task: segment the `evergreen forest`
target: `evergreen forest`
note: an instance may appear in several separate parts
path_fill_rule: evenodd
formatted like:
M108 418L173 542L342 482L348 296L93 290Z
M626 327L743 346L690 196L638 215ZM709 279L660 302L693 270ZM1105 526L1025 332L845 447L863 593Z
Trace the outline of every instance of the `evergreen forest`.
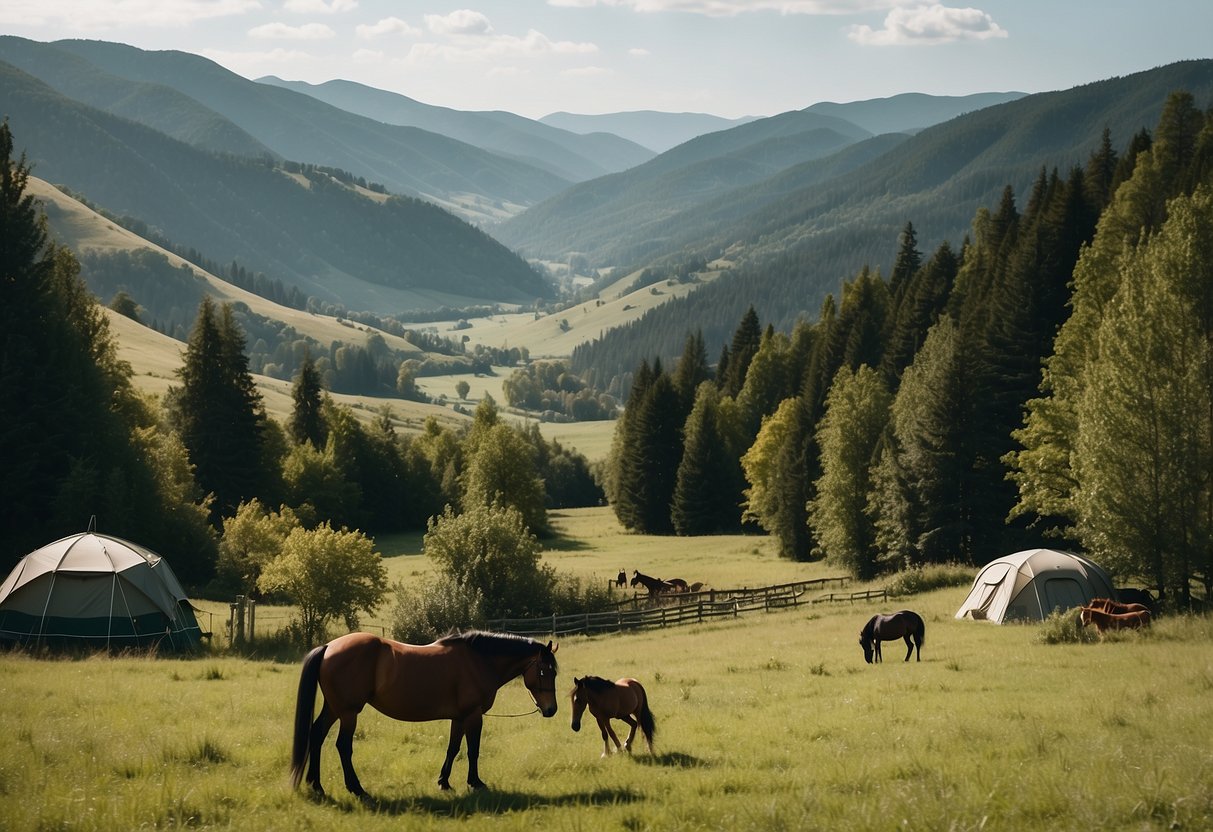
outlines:
M965 238L921 252L912 220L905 224L888 274L865 267L825 301L815 322L799 321L787 332L761 322L752 305L712 364L700 329L686 336L682 354L669 370L654 356L635 368L603 478L607 497L624 526L644 533L693 535L761 528L775 537L787 558L828 560L859 578L946 561L979 566L1004 553L1040 546L1081 548L1122 576L1138 576L1181 605L1189 601L1193 581L1213 590L1213 230L1213 111L1202 111L1188 92L1169 96L1157 125L1116 149L1107 130L1081 167L1041 171L1025 195L1006 186L998 202L978 211ZM677 313L703 325L693 293Z

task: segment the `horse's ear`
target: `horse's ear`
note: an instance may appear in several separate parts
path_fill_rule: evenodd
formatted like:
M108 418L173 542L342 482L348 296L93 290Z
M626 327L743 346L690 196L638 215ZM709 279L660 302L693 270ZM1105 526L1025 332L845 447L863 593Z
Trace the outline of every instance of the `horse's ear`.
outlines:
M554 654L558 649L559 644L553 645L553 643L550 639L547 645L547 649Z

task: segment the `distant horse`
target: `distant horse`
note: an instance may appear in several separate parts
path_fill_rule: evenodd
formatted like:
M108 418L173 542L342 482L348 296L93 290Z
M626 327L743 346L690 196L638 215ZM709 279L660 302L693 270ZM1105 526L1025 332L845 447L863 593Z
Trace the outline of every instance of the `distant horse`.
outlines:
M665 581L672 588L673 592L684 593L689 591L689 587L687 582L680 578L672 578Z
M1150 612L1149 607L1139 603L1126 603L1106 598L1094 598L1087 606L1092 609L1114 614L1122 614L1132 612Z
M671 591L671 585L665 581L644 574L634 570L633 576L630 582L630 586L634 588L639 584L644 586L647 590L650 596L655 596L665 592Z
M1093 622L1102 637L1107 630L1132 629L1138 629L1149 626L1151 619L1149 611L1145 610L1118 614L1105 612L1091 607L1083 606L1080 611L1080 625L1084 627Z
M906 662L917 647L917 661L921 661L921 647L925 640L925 625L922 618L914 612L907 609L889 615L875 614L867 623L861 631L859 639L867 663L882 662L881 641L903 638L907 646Z
M656 730L654 717L648 706L646 693L640 682L630 678L622 678L615 682L596 676L588 676L580 679L575 678L571 695L573 712L571 727L575 732L580 730L582 716L587 706L597 721L604 744L603 758L610 755L611 749L610 741L614 741L615 749L630 752L638 726L642 732L649 752L653 753L653 738ZM628 724L630 731L622 747L618 738L610 725L611 719L618 719Z
M625 570L621 569L618 574L615 580L615 586L621 588L627 586L627 579Z
M694 582L689 586L688 591L694 593L700 592L706 588L706 584L702 582Z
M292 786L298 786L307 763L307 782L315 793L323 794L320 778L321 747L334 722L340 722L336 745L343 769L346 788L358 797L366 796L352 764L352 749L358 715L367 703L391 718L406 721L451 720L449 742L437 785L447 791L453 760L466 736L469 787L484 788L477 772L483 716L492 706L499 687L520 675L543 717L553 717L557 710L555 690L557 647L518 636L472 631L447 636L425 646L408 645L364 633L352 633L315 648L304 659L297 696L293 738L291 774ZM312 721L317 686L325 697L319 715Z
M1151 593L1147 589L1131 588L1123 588L1116 590L1116 600L1125 603L1137 603L1149 609L1152 615L1157 615L1157 601Z

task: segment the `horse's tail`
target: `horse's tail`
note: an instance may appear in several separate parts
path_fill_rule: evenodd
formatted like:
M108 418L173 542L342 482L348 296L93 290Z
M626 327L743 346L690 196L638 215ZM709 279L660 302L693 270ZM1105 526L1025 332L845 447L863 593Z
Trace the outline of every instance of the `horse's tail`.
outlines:
M918 647L921 647L925 642L925 623L921 615L916 614L917 623L916 624L916 636Z
M646 742L648 749L652 754L653 746L653 742L656 731L655 720L654 716L648 705L647 698L647 693L637 682L641 695L640 706L637 714L639 725Z
M297 695L293 737L291 764L291 780L292 788L297 787L301 781L309 753L309 741L315 703L319 672L325 653L327 645L321 645L308 653L304 660Z

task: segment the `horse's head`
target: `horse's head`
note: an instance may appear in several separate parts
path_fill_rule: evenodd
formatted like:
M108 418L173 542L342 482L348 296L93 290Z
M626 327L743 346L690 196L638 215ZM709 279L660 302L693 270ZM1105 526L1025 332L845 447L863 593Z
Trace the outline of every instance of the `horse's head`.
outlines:
M539 710L544 717L549 718L557 713L556 685L557 665L555 657L558 647L549 641L546 646L541 646L538 655L527 666L523 674L524 684L530 692Z
M630 586L634 588L641 582L640 574L638 571L634 570L633 576L630 582Z
M581 726L581 718L588 704L588 688L585 683L585 679L579 679L574 677L574 686L570 694L572 705L572 721L571 726L573 731L579 731Z
M1079 619L1079 626L1084 627L1091 622L1090 608L1084 606L1080 608Z
M872 663L874 650L871 638L865 638L864 634L860 635L859 643L863 650L866 663Z

